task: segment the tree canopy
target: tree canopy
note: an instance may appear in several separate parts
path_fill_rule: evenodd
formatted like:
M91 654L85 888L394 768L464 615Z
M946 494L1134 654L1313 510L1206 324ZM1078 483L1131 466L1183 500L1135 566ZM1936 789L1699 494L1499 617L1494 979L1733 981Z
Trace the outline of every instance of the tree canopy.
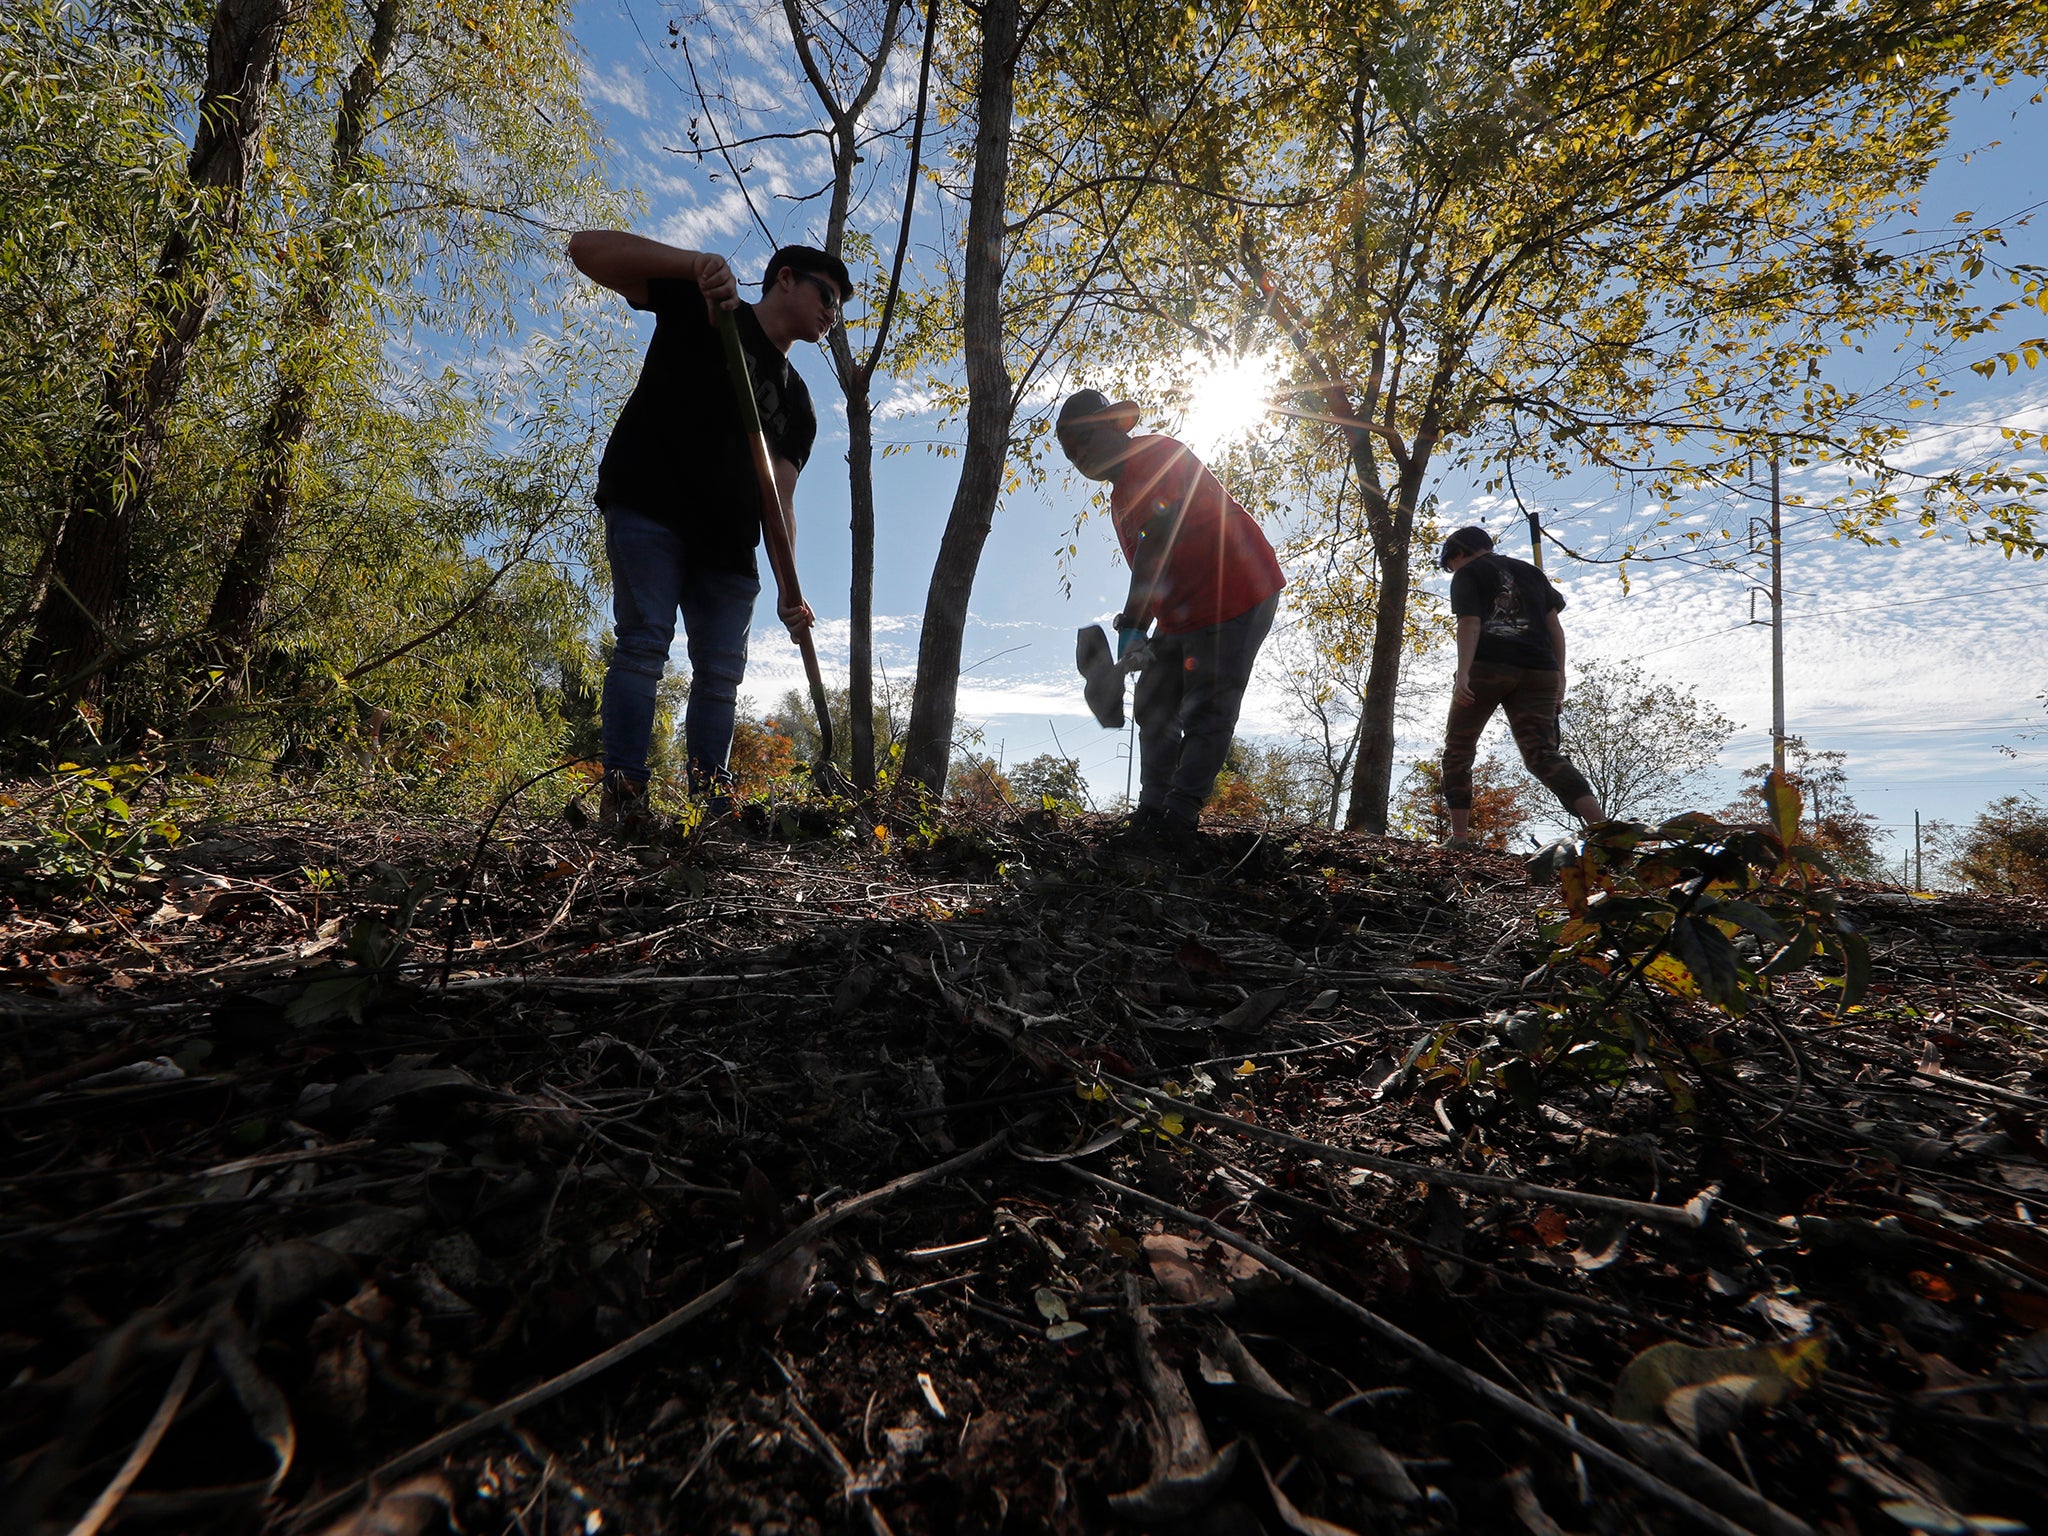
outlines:
M1651 678L1635 665L1594 663L1578 666L1559 716L1560 737L1567 755L1586 776L1608 814L1613 818L1657 822L1691 808L1736 726L1694 690Z

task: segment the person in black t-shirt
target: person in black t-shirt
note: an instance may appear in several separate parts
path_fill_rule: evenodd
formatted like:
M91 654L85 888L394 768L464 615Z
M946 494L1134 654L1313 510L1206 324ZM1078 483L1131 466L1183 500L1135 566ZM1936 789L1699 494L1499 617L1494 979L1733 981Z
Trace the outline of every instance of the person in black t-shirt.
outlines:
M1480 527L1467 527L1452 534L1441 548L1440 567L1451 574L1450 603L1457 622L1457 669L1441 771L1442 788L1451 823L1451 847L1469 846L1473 764L1480 735L1496 708L1504 708L1524 764L1574 815L1589 823L1605 820L1605 812L1587 780L1561 752L1557 718L1564 691L1565 636L1557 615L1566 603L1539 568L1494 552L1492 538Z
M811 247L784 247L769 260L758 304L744 304L725 259L618 231L582 231L571 237L567 254L581 272L657 318L640 377L616 423L601 462L595 500L604 519L614 598L615 642L602 693L605 823L645 825L649 744L658 687L681 612L692 675L684 731L691 791L709 796L714 814L730 807L729 754L753 608L760 586L754 551L761 539L761 497L712 308L737 309L737 321L773 463L780 507L794 547L793 490L814 443L818 423L808 389L787 358L793 343L823 340L853 289L845 264ZM778 616L794 635L815 622L808 604L778 601Z

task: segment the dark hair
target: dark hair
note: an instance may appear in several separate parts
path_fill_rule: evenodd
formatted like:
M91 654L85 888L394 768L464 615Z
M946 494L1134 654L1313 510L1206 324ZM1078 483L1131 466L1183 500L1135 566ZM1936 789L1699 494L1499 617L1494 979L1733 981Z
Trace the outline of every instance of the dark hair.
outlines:
M1458 555L1477 555L1491 552L1494 547L1494 540L1484 529L1476 526L1468 526L1453 533L1445 540L1440 553L1439 561L1440 569L1448 570L1452 559Z
M855 289L844 261L814 248L793 245L780 248L770 257L761 285L765 294L772 289L781 270L787 267L802 273L814 273L831 279L839 289L843 301L851 300Z

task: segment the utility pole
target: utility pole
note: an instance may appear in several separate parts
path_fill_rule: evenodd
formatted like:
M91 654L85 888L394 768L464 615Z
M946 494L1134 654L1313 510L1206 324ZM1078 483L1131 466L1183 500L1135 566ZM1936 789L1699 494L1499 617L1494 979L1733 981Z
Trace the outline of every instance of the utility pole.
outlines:
M1914 815L1914 853L1913 857L1914 869L1913 890L1917 892L1925 889L1923 882L1922 865L1922 842L1920 814L1916 808Z
M1529 529L1532 553L1531 562L1540 572L1543 568L1543 552L1539 511L1527 508L1525 514Z
M1782 776L1785 770L1785 706L1783 632L1782 543L1779 452L1774 441L1771 462L1771 583L1772 635L1773 739L1773 770Z

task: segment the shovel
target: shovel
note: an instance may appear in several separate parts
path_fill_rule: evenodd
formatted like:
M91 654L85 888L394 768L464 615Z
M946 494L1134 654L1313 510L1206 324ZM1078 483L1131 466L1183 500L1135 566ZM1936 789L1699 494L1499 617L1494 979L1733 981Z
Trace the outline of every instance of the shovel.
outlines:
M716 313L730 380L749 447L760 497L764 545L782 606L794 607L803 601L788 528L785 524L770 455L734 310L719 308ZM796 631L795 638L803 660L821 739L820 759L810 767L814 784L827 795L851 799L855 789L833 764L834 744L828 701L809 627Z

